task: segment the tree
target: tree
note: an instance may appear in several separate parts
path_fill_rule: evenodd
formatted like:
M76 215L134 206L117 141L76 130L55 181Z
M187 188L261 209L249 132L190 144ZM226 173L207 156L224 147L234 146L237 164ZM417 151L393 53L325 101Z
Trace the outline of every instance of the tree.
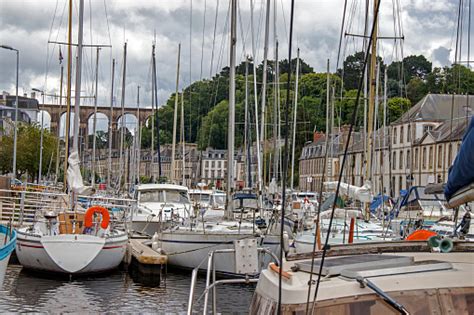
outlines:
M413 77L415 78L411 79L407 86L407 96L410 101L414 104L415 104L425 96L428 91L425 82L421 79L417 77Z
M387 112L388 110L387 117L388 123L394 122L396 120L405 112L410 108L412 103L411 103L409 99L400 97L396 97L388 100L387 105Z
M427 60L423 55L412 55L404 58L402 62L399 61L393 62L389 65L387 69L387 73L388 77L397 81L406 82L410 82L411 79L415 77L424 80L428 74L432 72L432 63ZM402 73L402 68L404 77L401 77Z
M351 55L347 56L343 64L343 70L338 68L338 75L343 78L345 90L357 89L360 81L361 76L363 75L362 71L364 66L365 52L361 51ZM381 65L380 70L382 80L385 68L382 58L378 56L377 58L377 64ZM366 65L368 75L370 72L370 62L368 62L367 67ZM368 61L370 60L370 54Z
M22 124L18 127L17 138L17 176L21 176L27 173L32 181L37 177L39 169L40 145L39 147L41 130L39 124ZM0 138L0 169L3 174L6 174L12 171L13 149L13 134L5 135ZM57 142L57 138L48 130L44 128L43 137L43 153L42 174L46 174L49 167L49 162L53 157L56 152Z

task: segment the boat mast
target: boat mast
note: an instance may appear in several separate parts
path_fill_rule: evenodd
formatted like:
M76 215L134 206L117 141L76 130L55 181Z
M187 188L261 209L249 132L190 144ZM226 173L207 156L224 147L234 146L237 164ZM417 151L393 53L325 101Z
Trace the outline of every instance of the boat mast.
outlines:
M248 124L249 124L248 120L249 116L248 107L248 66L249 58L247 55L245 62L245 90L244 111L245 115L244 122L244 148L247 152L245 159L245 165L248 170L248 172L246 178L246 186L250 188L251 188L251 184L250 186L251 181L250 176L251 176L250 169L250 165L249 158L250 160L249 151L249 142L251 141L248 136ZM245 171L244 169L244 173L245 175Z
M122 180L125 175L124 170L125 170L125 166L123 158L124 140L124 129L126 128L125 123L125 110L124 112L125 100L126 67L127 47L126 41L124 44L123 63L122 83L121 100L121 119L120 142L120 160L119 158L120 164L120 175L118 189L122 188Z
M63 173L63 188L66 192L67 186L67 170L68 166L69 144L70 124L71 112L70 114L71 100L71 87L72 65L72 44L71 46L72 38L72 0L69 0L68 35L68 54L67 77L67 87L66 108L66 112L65 145L65 157Z
M152 98L152 108L155 109L152 121L155 124L157 141L157 148L158 170L158 179L162 178L161 155L160 143L159 128L158 106L157 91L157 85L156 66L155 43L153 45L153 51L152 55L153 61L153 78L152 82L153 86L152 94L155 96ZM154 141L152 141L151 147L153 152ZM152 162L153 160L153 153L152 155ZM156 122L154 121L156 117ZM153 103L154 99L154 105ZM153 130L152 133L153 136Z
M270 0L267 0L266 12L265 25L264 53L263 60L263 75L262 80L261 113L261 130L260 134L262 139L261 141L262 151L262 155L261 160L263 164L263 181L265 181L265 154L265 120L266 98L267 72L268 53L269 31L270 7ZM265 185L262 183L262 187Z
M99 59L99 55L100 47L97 47L96 54L96 59L95 80L95 86L94 105L94 109L93 130L93 141L91 171L91 183L92 187L95 187L95 173L96 151L96 136L97 114L97 110L98 88L98 79Z
M137 89L137 129L135 136L137 138L136 147L136 156L135 154L136 162L136 181L135 181L138 185L140 182L140 163L141 135L141 131L140 110L140 87L138 84Z
M377 34L378 22L376 19L374 22L374 29L372 33L371 45L370 68L370 72L369 81L370 85L369 92L369 98L368 119L367 123L368 135L367 140L368 138L367 157L366 172L365 181L371 183L372 177L371 166L372 168L372 149L373 143L372 134L374 111L375 102L376 82L375 78L376 74L377 60ZM374 11L377 10L379 0L374 0ZM369 203L365 206L366 214L367 218L369 214ZM377 15L375 13L373 18L377 19Z
M172 149L171 164L170 179L171 183L175 183L175 175L174 177L175 167L176 139L177 117L178 108L179 94L178 95L179 82L180 60L180 55L181 45L179 42L178 46L177 67L176 80L175 101L173 123Z
M78 152L79 138L79 127L80 105L81 85L82 63L83 36L83 20L84 4L84 0L80 0L79 9L79 24L78 33L77 56L76 72L75 93L75 108L74 123L73 146L73 151Z
M232 215L233 209L232 194L233 196L234 149L235 117L235 70L236 48L236 43L237 39L236 32L236 20L237 0L231 0L231 15L230 50L229 92L228 135L227 169L227 192L225 218L230 219Z
M59 173L60 155L60 129L58 124L57 133L57 137L58 139L56 157L55 180L55 184L59 183L58 182ZM62 111L62 102L63 94L62 96L63 88L63 73L64 67L61 60L60 75L60 82L59 103L61 113Z
M296 133L297 113L298 95L299 73L300 62L299 55L300 51L298 47L297 52L296 73L295 91L295 95L294 104L295 102L294 111L293 129L292 142L292 152L291 173L291 179L290 183L291 191L293 191L294 187L294 175L295 157L295 153Z
M275 44L275 50L274 73L274 78L273 82L274 90L273 119L273 175L272 180L275 179L275 182L278 182L278 156L277 149L278 125L277 127L278 121L278 88L279 90L278 83L278 75L279 77L278 68L278 41L276 38L276 32L274 32ZM276 15L276 11L274 11L274 16ZM275 20L273 24L276 24ZM274 28L276 31L276 26Z
M182 185L185 185L185 140L184 125L185 127L184 120L184 91L182 91L181 98L181 112L180 135L182 147Z
M112 160L112 150L113 128L113 116L114 118L113 112L114 90L114 83L115 63L115 59L112 59L112 69L111 82L110 103L110 110L109 125L108 146L108 159L107 180L107 187L111 186L111 180Z
M257 187L259 198L259 208L262 203L261 197L262 195L262 175L260 141L260 136L258 122L259 122L258 115L258 101L257 82L256 59L256 54L254 33L253 10L254 9L253 4L253 0L250 0L251 10L251 37L252 41L253 69L254 96L255 118L255 123L256 127L255 128L256 137L255 144L256 142L257 168L257 178L256 176L257 183Z
M152 71L151 94L152 98L151 101L153 114L151 120L151 142L150 146L151 154L151 174L153 178L154 172L154 140L155 134L154 136L155 125L155 121L154 123L155 117L155 97L154 82L155 78L153 74L153 63L154 57L153 59L154 53L155 45L153 42L152 47Z

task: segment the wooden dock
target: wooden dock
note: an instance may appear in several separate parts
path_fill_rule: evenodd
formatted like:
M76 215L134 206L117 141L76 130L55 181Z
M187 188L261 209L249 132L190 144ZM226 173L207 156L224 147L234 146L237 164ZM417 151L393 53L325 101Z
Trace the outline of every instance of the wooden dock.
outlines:
M130 238L127 248L127 252L124 258L124 263L129 266L129 270L134 280L151 285L160 285L161 281L165 279L166 277L167 256L160 253L154 250L144 242L149 242L149 238Z

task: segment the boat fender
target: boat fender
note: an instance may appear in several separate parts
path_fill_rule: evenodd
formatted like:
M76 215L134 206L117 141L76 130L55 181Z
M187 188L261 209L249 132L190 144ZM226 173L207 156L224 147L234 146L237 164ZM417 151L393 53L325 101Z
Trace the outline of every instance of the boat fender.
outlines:
M84 219L84 226L87 228L91 228L93 224L93 214L95 213L99 213L102 215L101 228L105 230L108 226L110 221L110 215L107 209L101 206L92 206L86 211Z
M283 237L283 252L284 250L285 254L288 254L289 252L289 236L287 232L285 231L284 230Z
M152 242L151 248L156 251L158 251L159 247L159 237L157 233L158 232L155 232L151 240Z
M440 242L439 247L441 252L444 253L449 253L453 248L453 241L449 238L445 238Z

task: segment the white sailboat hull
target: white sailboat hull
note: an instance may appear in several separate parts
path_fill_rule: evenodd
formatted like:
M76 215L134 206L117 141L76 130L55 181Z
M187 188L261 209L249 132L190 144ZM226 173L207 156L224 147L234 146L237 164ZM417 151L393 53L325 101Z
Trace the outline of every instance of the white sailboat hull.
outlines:
M16 247L17 258L24 268L40 271L69 274L86 274L104 272L117 268L123 259L125 253L128 240L126 233L120 233L113 237L103 238L91 235L79 234L63 234L51 236L40 236L25 232L25 228L18 231L18 239Z
M168 264L172 266L189 269L193 269L199 266L201 270L206 270L209 253L218 249L234 249L234 240L249 238L255 238L255 235L250 233L234 233L230 234L218 233L199 233L187 231L178 231L176 232L165 232L160 234L160 240L162 248L168 256ZM235 258L233 254L226 253L224 254L216 254L215 259L217 273L235 275ZM279 246L279 236L267 236L259 247L267 247L278 256ZM269 261L268 257L261 263L261 267L266 266ZM262 238L257 236L259 245Z

